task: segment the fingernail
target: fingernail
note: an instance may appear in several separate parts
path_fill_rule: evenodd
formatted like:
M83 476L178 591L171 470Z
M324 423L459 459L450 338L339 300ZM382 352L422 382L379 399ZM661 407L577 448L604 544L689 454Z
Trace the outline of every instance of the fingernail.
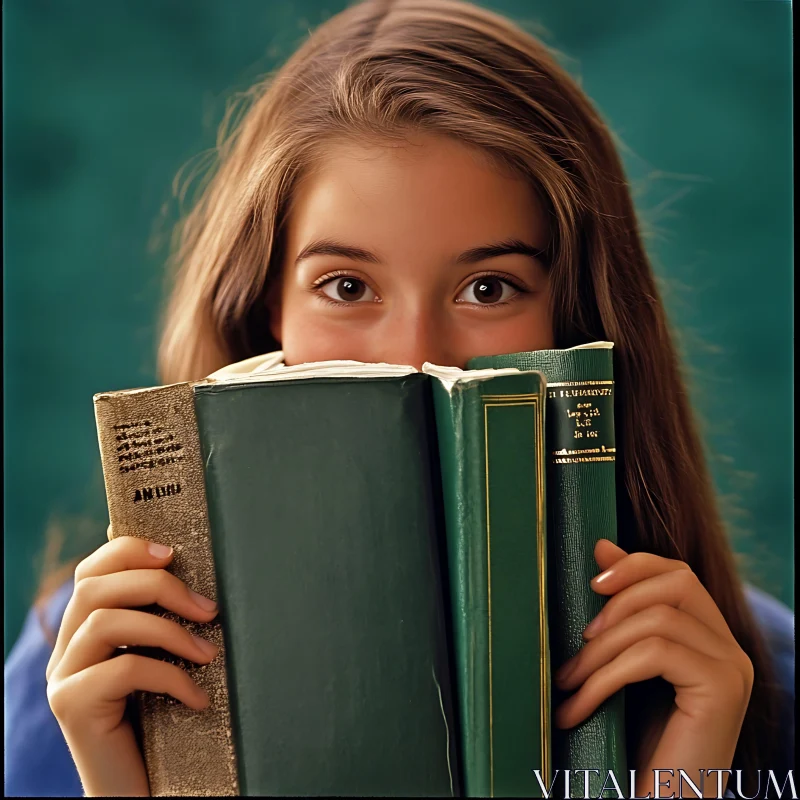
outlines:
M200 649L207 658L212 658L217 654L219 647L211 642L193 634L192 637Z
M189 590L191 597L196 604L206 611L213 611L217 606L216 602L197 593L192 590Z
M557 683L561 683L565 681L574 670L577 664L577 657L573 657L563 664L556 673L554 677Z
M597 585L607 580L610 576L614 574L613 569L608 569L596 576L591 582Z
M161 559L168 557L172 552L172 548L170 547L155 543L151 543L148 547L150 554L155 557Z
M583 632L583 636L586 637L596 634L603 626L603 620L601 614L598 614L586 627Z

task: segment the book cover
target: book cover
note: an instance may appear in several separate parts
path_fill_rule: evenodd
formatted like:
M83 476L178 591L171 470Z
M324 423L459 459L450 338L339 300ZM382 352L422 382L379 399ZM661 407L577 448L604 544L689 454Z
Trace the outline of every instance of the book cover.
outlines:
M438 537L442 535L431 473L436 467L432 401L427 376L390 370L379 377L335 374L308 379L286 367L277 381L228 379L98 395L95 404L113 534L141 536L176 548L173 571L191 587L220 602L219 622L191 630L225 647L211 664L202 668L176 659L211 696L211 708L197 713L168 697L140 694L142 733L152 794L166 795L302 794L451 796L460 793Z

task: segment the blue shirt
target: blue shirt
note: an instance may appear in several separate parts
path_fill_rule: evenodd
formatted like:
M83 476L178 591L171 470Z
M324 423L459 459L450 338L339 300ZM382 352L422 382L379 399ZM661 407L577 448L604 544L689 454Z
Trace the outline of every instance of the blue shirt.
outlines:
M46 694L45 671L52 649L44 635L37 615L32 610L28 615L24 627L5 664L5 796L49 796L82 797L83 793L80 780L59 726L50 709ZM785 732L784 747L769 766L781 781L793 766L794 736L794 675L795 665L794 616L790 609L764 592L746 584L745 591L751 608L768 644L778 679L785 696L782 706L781 728ZM52 630L57 631L65 608L72 594L73 582L71 578L54 594L45 610L45 620Z

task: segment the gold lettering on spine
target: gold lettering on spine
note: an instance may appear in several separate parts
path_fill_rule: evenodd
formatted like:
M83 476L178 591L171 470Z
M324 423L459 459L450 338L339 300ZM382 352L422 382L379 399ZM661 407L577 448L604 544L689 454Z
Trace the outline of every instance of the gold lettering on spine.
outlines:
M94 406L113 538L132 535L173 547L175 554L168 570L196 591L216 601L217 590L206 504L202 459L195 415L192 384L184 383L150 389L95 395ZM232 734L223 634L219 620L204 624L187 621L169 611L159 613L221 647L217 656L208 666L198 666L172 656L168 659L182 667L208 694L211 703L207 710L195 711L170 697L143 692L137 694L144 755L152 796L239 796L238 776ZM120 442L130 444L128 432L148 431L148 440L134 446L150 447L157 439L181 444L180 459L150 460L149 453L138 456L146 471L148 483L145 487L141 470L120 469Z
M545 513L544 508L545 491L544 478L545 463L544 456L544 436L543 418L540 410L541 396L536 394L520 395L483 395L484 419L485 485L487 523L487 565L489 702L490 778L490 796L494 797L493 728L492 707L492 627L491 604L491 547L488 442L488 409L492 407L513 406L531 406L534 414L536 456L538 465L535 491L537 515L537 541L538 579L537 583L539 616L538 624L540 649L539 672L540 700L540 736L542 773L545 785L550 785L550 738L551 699L548 680L550 672L549 657L549 640L546 613Z
M596 447L602 439L603 423L613 425L613 421L604 420L603 415L609 413L609 402L613 397L614 380L557 382L548 384L546 390L551 412L557 416L559 432L556 440L563 442L565 437L572 439L576 445L587 444L583 449L569 450L563 449L552 453L554 464L570 464L615 461L615 447ZM569 403L575 400L580 402Z

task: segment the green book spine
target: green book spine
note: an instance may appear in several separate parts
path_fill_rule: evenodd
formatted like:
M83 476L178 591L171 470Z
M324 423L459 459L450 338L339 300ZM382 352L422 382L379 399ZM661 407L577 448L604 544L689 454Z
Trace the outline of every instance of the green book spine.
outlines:
M593 554L595 544L600 537L616 542L616 514L613 357L610 343L603 346L541 351L477 358L468 363L470 369L511 367L542 371L547 381L547 415L546 436L548 456L547 479L548 535L550 557L549 584L549 615L554 669L578 653L583 645L582 631L604 606L606 599L592 591L589 581L599 572ZM609 770L613 771L625 796L628 792L623 690L608 698L588 719L568 730L553 730L553 766L560 770L598 770L600 774L590 773L589 796L599 796ZM571 773L569 797L583 797L583 774ZM565 697L556 691L553 703L560 703ZM604 796L618 796L612 788Z
M550 678L546 594L544 454L544 389L541 374L532 373L479 380L458 380L449 387L433 378L446 525L461 753L466 796L541 796L533 770L538 769L548 787L550 783Z
M321 379L195 387L195 401L203 458L211 536L220 594L220 612L226 636L232 722L243 795L451 796L460 792L445 621L445 598L439 554L442 529L432 400L426 375L387 379Z

